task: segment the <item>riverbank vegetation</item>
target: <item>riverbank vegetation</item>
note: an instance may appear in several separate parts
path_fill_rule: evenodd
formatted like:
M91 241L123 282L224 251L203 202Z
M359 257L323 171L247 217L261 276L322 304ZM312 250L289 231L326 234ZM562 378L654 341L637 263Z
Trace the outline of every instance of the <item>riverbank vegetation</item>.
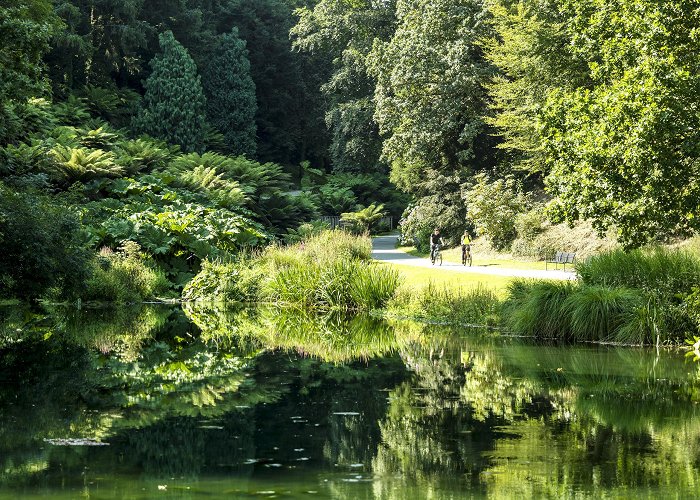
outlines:
M358 232L373 228L385 213L400 219L401 239L422 251L430 231L438 225L452 244L466 229L495 252L539 260L557 250L577 251L582 281L570 288L518 282L511 287L507 310L523 310L568 304L549 334L579 339L585 314L605 316L591 337L635 341L670 340L695 327L696 282L681 277L692 264L648 250L604 254L617 261L602 265L595 255L618 247L628 250L685 239L699 229L698 118L692 104L700 100L700 81L693 56L699 12L678 1L553 2L493 0L359 2L267 0L190 1L153 5L107 1L94 5L76 1L32 0L0 9L3 44L0 48L0 289L0 300L125 302L186 297L221 297L327 308L384 309L391 304L429 316L439 310L432 301L459 302L453 291L403 296L394 270L369 264L364 256L326 256L304 237L318 229L320 215L340 216ZM513 312L512 329L528 332L530 314ZM474 291L473 303L487 295Z
M399 284L399 277L396 270L371 262L371 243L368 237L357 237L343 231L326 231L288 247L272 246L258 253L247 255L232 263L206 262L202 270L183 291L183 298L187 300L201 300L263 302L312 308L362 310L382 309L393 295Z

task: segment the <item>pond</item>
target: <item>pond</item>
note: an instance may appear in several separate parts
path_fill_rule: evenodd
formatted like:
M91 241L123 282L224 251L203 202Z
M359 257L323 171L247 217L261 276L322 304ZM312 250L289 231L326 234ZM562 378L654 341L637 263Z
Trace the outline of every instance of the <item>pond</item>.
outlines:
M679 351L587 345L567 346L541 345L488 332L339 315L314 316L300 311L230 309L223 306L192 305L93 311L55 310L41 314L16 308L0 309L0 498L279 498L397 499L518 498L686 498L700 492L700 370Z

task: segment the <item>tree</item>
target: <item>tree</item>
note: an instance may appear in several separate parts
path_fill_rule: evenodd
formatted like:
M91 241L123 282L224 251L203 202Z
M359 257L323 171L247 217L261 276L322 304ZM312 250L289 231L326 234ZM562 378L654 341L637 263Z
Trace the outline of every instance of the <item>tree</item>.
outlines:
M474 226L478 234L488 237L495 248L504 249L510 245L516 236L516 221L518 214L524 213L528 208L529 200L511 176L491 181L485 174L478 174L475 178L476 184L465 194L468 205L467 216Z
M376 80L368 73L367 58L375 39L388 41L395 30L395 0L380 2L365 0L350 2L342 0L321 0L312 8L303 8L296 10L300 20L291 32L294 48L307 52L320 61L332 61L331 73L321 88L329 101L326 113L326 122L331 134L330 155L335 170L342 172L375 172L382 164L380 157L382 143L374 116L375 108L373 97Z
M205 120L205 110L206 102L195 64L185 48L176 41L171 31L160 35L160 44L162 52L151 61L152 73L144 84L146 91L143 110L134 120L135 128L144 133L178 144L186 151L197 151L202 145Z
M389 43L376 42L370 58L372 73L378 81L375 93L376 110L375 117L384 136L383 156L391 165L391 180L403 190L422 196L435 193L426 184L429 174L447 179L453 178L456 183L444 183L441 192L455 189L474 170L489 162L489 140L483 118L486 103L483 82L492 74L492 67L483 60L479 42L488 32L488 14L478 0L398 0L397 5L398 28ZM486 146L477 155L477 149L481 143Z
M34 299L41 297L52 291L60 291L66 293L63 297L77 293L87 277L88 263L90 252L83 247L84 239L78 219L68 207L57 205L42 197L26 194L20 194L0 183L0 245L3 250L0 254L0 297L7 297Z
M250 74L250 65L246 43L238 37L238 31L235 27L229 34L222 35L204 76L203 84L207 99L207 115L210 123L224 134L227 146L233 154L253 157L256 149L256 131L255 116L257 108L255 86Z
M588 61L572 49L572 38L566 22L566 12L558 8L556 2L542 2L538 0L490 0L487 4L492 17L493 35L484 42L485 56L497 69L497 73L486 83L490 100L486 122L494 127L501 140L497 146L506 152L501 161L502 171L523 170L532 173L543 173L546 166L543 138L541 133L542 115L550 91L563 88L567 89L588 85Z
M43 70L42 57L49 49L49 39L61 24L53 12L51 0L32 0L20 2L9 0L0 0L0 56L0 102L4 102L8 99L20 100L41 95L46 90Z
M6 142L16 128L16 116L8 105L10 101L21 103L32 97L38 97L46 93L47 88L42 57L49 49L49 39L60 25L60 20L53 14L51 0L31 0L20 2L9 0L0 0L0 73L0 144Z
M684 234L700 228L700 116L697 104L700 100L700 73L697 60L698 34L700 11L695 4L679 0L660 2L649 0L597 0L589 2L564 1L575 56L588 61L591 85L557 89L549 94L543 120L544 149L551 172L546 182L550 192L557 197L551 211L558 218L574 221L579 218L590 219L599 232L616 225L622 242L628 246L635 246L673 234Z

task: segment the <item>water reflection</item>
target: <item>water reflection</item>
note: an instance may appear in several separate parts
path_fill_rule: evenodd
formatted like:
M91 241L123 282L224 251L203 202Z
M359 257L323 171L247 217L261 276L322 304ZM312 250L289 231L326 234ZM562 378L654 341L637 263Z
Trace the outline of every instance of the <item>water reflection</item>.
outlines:
M56 310L38 313L14 308L0 311L0 495L33 497L48 493L67 498L99 492L104 498L149 498L156 494L181 497L279 494L294 498L312 495L336 498L590 497L617 496L695 496L700 458L699 369L677 352L590 346L569 347L532 345L517 339L405 322L389 323L373 317L317 316L300 311L234 309L221 305L193 304L183 307L143 307L132 310L102 311ZM109 446L60 446L68 437Z

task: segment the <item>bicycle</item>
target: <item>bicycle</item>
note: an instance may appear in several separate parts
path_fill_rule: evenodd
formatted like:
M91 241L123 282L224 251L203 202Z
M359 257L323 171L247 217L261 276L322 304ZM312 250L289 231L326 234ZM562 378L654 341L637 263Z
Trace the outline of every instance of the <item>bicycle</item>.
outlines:
M463 245L462 250L462 265L467 266L467 262L471 268L472 264L472 256L470 246L472 245Z
M434 266L437 260L439 266L443 265L442 264L442 260L441 245L437 244L434 248L431 253L431 262Z

